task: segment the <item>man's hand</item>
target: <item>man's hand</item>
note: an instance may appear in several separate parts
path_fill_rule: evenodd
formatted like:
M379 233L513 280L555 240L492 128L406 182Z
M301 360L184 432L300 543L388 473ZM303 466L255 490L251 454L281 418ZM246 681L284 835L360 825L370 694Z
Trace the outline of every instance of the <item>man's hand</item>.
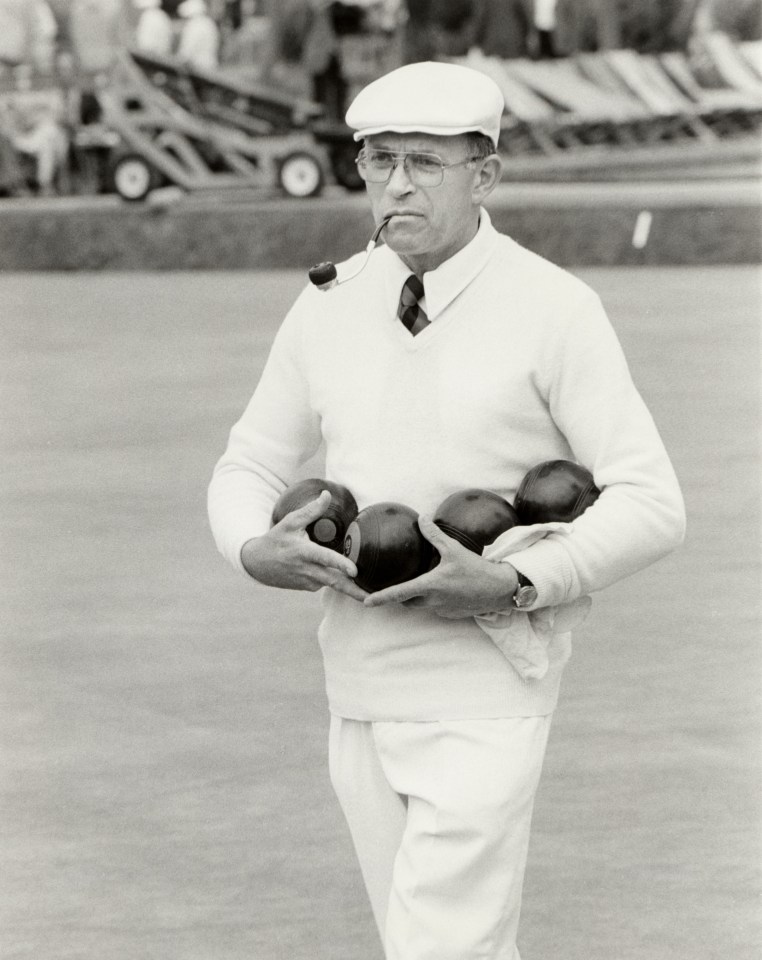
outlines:
M261 584L288 589L312 591L328 586L361 602L368 595L351 580L358 574L354 563L339 553L312 542L305 531L307 527L325 513L331 499L330 492L324 491L315 500L288 514L264 535L247 541L240 552L244 569Z
M364 602L366 607L375 607L390 603L403 603L409 606L424 607L446 619L463 619L490 612L509 609L518 583L515 569L509 564L486 561L476 554L468 550L439 529L430 518L421 516L419 520L419 529L440 554L440 562L433 570L414 579L367 596Z

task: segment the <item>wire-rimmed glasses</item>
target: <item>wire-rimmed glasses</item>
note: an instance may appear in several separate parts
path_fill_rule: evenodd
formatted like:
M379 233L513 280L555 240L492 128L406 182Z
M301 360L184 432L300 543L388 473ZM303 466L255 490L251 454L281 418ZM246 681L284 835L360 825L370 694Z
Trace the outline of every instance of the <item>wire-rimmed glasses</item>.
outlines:
M382 184L389 181L398 163L402 163L410 181L417 186L426 187L434 187L440 185L443 181L445 169L465 165L479 158L471 156L457 162L447 163L437 154L416 151L406 152L396 152L365 147L355 160L361 178L366 182Z

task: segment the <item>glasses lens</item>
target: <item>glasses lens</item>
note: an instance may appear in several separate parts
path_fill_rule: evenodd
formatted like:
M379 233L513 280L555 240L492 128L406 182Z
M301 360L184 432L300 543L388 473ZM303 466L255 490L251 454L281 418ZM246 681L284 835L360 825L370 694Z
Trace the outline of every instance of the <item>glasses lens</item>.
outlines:
M406 155L410 179L419 186L435 186L442 182L443 176L443 164L441 158L434 154L416 153Z
M368 182L383 183L388 181L394 168L395 158L394 154L387 151L363 150L358 157L358 169L362 178Z

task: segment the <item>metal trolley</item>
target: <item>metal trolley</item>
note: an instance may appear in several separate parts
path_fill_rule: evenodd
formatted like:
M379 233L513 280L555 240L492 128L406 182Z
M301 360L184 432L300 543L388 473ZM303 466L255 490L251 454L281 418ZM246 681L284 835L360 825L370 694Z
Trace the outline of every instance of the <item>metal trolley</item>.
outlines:
M130 52L121 57L107 83L97 93L104 125L118 135L119 141L110 158L110 182L117 193L127 201L143 200L157 186L173 184L188 192L237 190L251 188L277 190L291 197L316 197L333 175L332 158L338 156L348 140L345 134L320 123L324 111L320 105L262 86L243 84L217 73L190 70L174 60Z

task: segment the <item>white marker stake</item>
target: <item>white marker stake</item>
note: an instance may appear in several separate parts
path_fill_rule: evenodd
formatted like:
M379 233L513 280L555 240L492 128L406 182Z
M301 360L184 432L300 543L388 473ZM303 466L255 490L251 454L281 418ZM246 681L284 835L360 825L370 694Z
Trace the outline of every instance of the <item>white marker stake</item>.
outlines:
M639 212L636 220L632 238L632 246L636 249L640 250L644 249L647 244L653 219L652 212L643 210Z

